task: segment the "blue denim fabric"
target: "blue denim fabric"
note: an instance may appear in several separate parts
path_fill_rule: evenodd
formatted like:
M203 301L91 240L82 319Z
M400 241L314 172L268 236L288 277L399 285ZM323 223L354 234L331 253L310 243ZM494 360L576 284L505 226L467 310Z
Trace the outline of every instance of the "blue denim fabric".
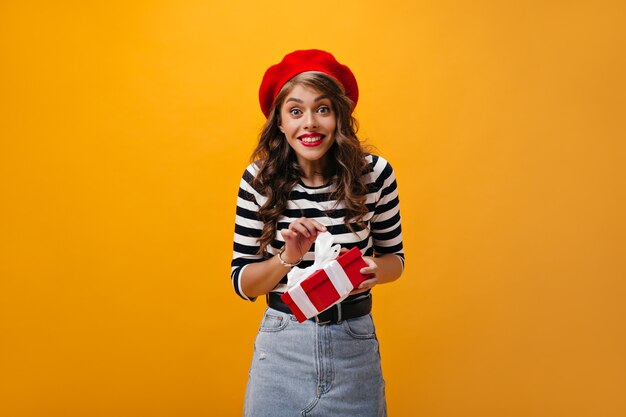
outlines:
M245 396L244 417L293 417L297 416L320 417L382 417L387 415L384 386L380 362L379 346L371 314L336 324L320 325L310 320L300 323L291 315L267 307L257 337Z

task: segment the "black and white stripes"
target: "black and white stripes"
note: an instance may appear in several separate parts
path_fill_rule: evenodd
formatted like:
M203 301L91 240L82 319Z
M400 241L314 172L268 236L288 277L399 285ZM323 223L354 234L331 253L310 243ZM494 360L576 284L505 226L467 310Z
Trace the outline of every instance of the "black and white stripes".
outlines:
M330 199L330 186L308 187L300 183L293 190L287 208L279 218L278 230L288 227L291 222L300 217L312 218L325 225L334 238L335 242L348 249L357 246L365 256L372 256L392 253L399 256L404 266L404 256L401 231L401 220L397 187L394 173L390 164L380 156L368 155L367 159L372 170L367 174L368 193L366 203L369 213L363 218L368 228L362 229L353 223L354 233L348 229L343 220L344 216L343 204ZM258 167L252 163L246 169L241 179L237 203L231 276L235 292L244 299L250 300L241 290L240 281L243 272L247 265L265 260L258 252L259 247L258 240L264 225L258 220L257 212L267 199L254 189L251 184ZM269 256L273 256L284 244L281 234L277 232L274 242L268 248ZM305 256L300 266L305 267L312 264L314 256L314 245ZM286 275L274 291L283 292L286 281Z

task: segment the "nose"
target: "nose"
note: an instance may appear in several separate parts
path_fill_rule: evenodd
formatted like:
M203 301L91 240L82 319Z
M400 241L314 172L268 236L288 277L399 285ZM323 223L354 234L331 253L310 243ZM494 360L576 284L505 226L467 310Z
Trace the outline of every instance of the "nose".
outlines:
M314 112L309 111L305 113L304 120L304 129L308 129L308 130L317 128L318 126L316 116Z

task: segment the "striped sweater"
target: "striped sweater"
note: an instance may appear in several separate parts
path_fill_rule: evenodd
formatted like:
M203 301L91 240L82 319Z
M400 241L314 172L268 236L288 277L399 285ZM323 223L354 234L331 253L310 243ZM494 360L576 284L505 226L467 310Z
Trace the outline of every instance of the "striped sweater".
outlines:
M354 232L350 231L344 223L344 215L343 204L330 199L331 186L309 187L300 182L293 189L286 209L279 218L275 239L267 249L268 253L265 257L257 253L259 249L258 239L261 235L263 224L258 218L257 212L267 199L251 185L258 170L257 165L253 163L246 168L240 183L237 202L231 277L234 289L239 296L247 300L252 300L241 290L241 276L247 266L275 255L285 242L278 231L288 227L290 223L301 217L314 219L324 225L333 236L335 242L348 249L357 246L366 257L392 253L398 256L404 266L404 254L402 242L398 192L395 176L391 165L381 157L373 155L366 155L371 171L365 175L368 191L366 203L368 211L364 218L366 229L353 224ZM304 268L312 264L314 259L314 244L298 266ZM272 291L285 292L287 279L286 275Z

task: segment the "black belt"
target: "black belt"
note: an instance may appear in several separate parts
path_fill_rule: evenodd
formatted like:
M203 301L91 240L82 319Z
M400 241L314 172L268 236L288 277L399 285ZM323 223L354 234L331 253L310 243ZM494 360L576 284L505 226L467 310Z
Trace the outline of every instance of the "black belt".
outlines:
M319 324L335 324L345 320L360 317L369 314L372 308L372 298L370 294L359 296L354 299L346 300L329 308L311 319L315 321ZM283 313L292 314L290 309L280 298L281 294L273 292L269 292L266 297L268 306Z

